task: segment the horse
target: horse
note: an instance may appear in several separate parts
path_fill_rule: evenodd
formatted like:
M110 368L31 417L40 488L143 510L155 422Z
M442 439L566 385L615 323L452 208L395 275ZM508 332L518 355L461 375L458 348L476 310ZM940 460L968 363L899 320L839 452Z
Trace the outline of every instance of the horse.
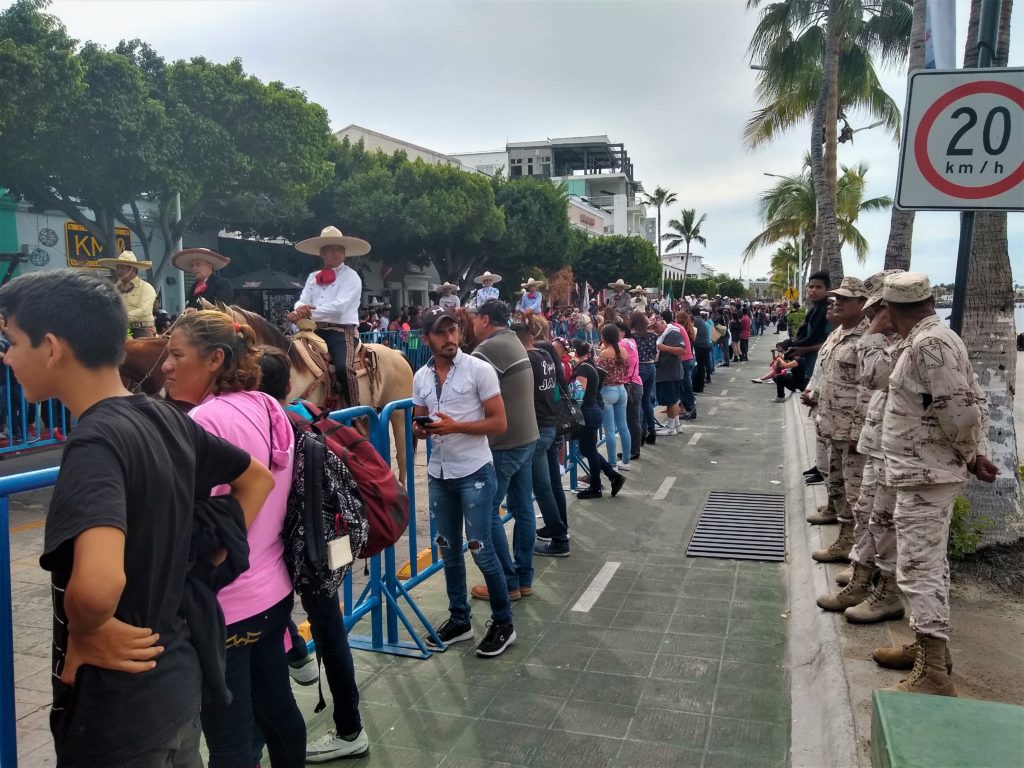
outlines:
M298 335L301 339L291 339L260 315L237 306L219 305L215 308L233 318L236 323L249 325L260 344L285 350L292 365L290 399L305 399L321 407L329 406L329 395L332 390L331 373L316 354L308 349L308 344L319 348L326 360L325 345L311 333L303 332ZM379 410L390 402L411 397L413 374L409 361L402 353L384 345L359 343L356 350L359 403ZM166 355L169 336L174 326L163 336L145 339L130 339L125 341L125 359L121 366L121 376L128 388L150 395L158 395L165 385L161 367ZM398 461L400 481L405 485L408 471L405 453L406 435L404 414L397 410L390 418Z

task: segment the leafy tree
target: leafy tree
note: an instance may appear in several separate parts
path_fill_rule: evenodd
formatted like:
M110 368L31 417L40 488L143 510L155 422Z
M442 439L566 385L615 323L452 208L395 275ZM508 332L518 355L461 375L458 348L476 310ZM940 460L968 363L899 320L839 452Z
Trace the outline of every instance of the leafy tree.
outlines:
M653 244L639 236L610 235L597 237L591 237L572 265L574 274L578 280L588 282L598 289L621 278L631 285L640 284L646 286L656 285L660 280L662 267Z
M326 112L297 90L246 75L239 60L219 65L200 58L166 64L152 49L139 41L123 42L112 52L90 43L78 50L57 19L43 13L43 0L19 0L0 15L0 89L15 107L0 107L0 180L35 203L56 209L86 227L107 252L116 252L114 226L125 223L138 235L148 255L151 235L135 203L146 196L159 202L155 225L163 234L164 250L155 278L158 284L170 266L168 257L176 242L203 213L214 219L273 219L297 210L330 179L331 167L325 157L331 140ZM183 208L178 218L175 205L178 194Z
M800 174L782 178L759 197L759 216L766 227L743 249L744 260L749 260L760 248L782 242L797 241L806 263L810 263L809 256L814 238L817 219L817 208L815 187L807 164ZM862 163L849 168L844 166L837 182L838 222L841 245L851 245L859 262L863 263L868 253L868 243L855 225L861 212L883 210L892 205L892 200L887 196L865 199L867 165Z
M657 251L659 261L662 261L662 237L661 212L663 206L670 206L676 203L677 197L675 193L658 186L652 194L646 195L648 204L656 207L657 211L657 231L656 235ZM662 284L662 292L664 292L664 284Z
M672 249L684 244L686 249L684 259L684 267L682 280L681 295L685 295L690 245L693 240L706 247L706 240L701 233L701 228L706 219L706 214L702 214L697 219L695 209L684 209L680 219L670 220L668 227L671 231L663 236L664 240L668 241L668 247Z
M746 134L751 147L807 116L812 116L810 149L812 174L819 203L819 223L815 230L814 257L816 265L826 265L835 279L843 275L836 207L836 154L838 138L837 121L846 118L845 108L861 106L882 119L895 138L899 131L899 112L878 84L873 68L872 55L886 63L902 65L906 58L911 24L911 0L779 0L765 7L750 45L751 55L760 59L757 95L764 107L748 124ZM760 7L762 0L748 0L748 8Z
M498 272L510 274L526 274L532 267L551 275L569 263L570 229L566 210L567 202L564 190L546 180L530 177L507 180L499 176L491 180L496 204L504 213L506 229L494 247L493 258Z

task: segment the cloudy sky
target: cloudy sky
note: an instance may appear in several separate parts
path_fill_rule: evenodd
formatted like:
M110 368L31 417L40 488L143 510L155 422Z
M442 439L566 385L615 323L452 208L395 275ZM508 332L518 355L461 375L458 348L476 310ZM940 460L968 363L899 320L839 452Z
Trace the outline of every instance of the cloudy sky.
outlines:
M749 265L741 264L740 251L759 229L755 199L773 181L762 174L798 172L810 129L800 127L755 154L743 150L741 128L753 109L754 75L745 51L757 14L745 11L745 0L540 0L511 2L428 0L361 0L57 0L52 7L74 37L111 46L123 38L142 38L169 60L200 55L222 62L240 56L247 70L264 80L279 80L302 89L328 110L334 130L355 123L444 153L496 149L510 141L602 134L624 144L634 163L635 175L649 192L659 185L678 193L680 205L707 214L705 261L720 271L757 277L767 272L770 251L761 252ZM954 213L928 212L917 214L913 266L930 274L934 283L953 281L960 218ZM868 195L894 194L898 161L897 146L877 129L858 133L854 144L840 145L841 164L869 163ZM859 225L872 247L866 266L860 267L847 255L847 272L864 275L881 267L888 229L889 213L866 214ZM1010 249L1016 282L1024 282L1024 214L1010 214ZM1024 65L1024 23L1018 10L1013 22L1010 66ZM905 97L904 72L882 71L884 86L902 108ZM966 0L958 0L957 58L961 60L966 32ZM852 115L854 128L872 122L866 115Z

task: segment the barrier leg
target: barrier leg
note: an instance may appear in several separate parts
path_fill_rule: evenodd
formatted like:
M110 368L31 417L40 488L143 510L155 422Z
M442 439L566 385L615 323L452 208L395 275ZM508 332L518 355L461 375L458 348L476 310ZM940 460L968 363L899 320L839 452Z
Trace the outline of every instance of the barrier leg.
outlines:
M15 695L14 691L13 626L11 567L9 528L9 498L5 495L0 497L0 527L4 534L4 540L0 547L0 768L17 768Z

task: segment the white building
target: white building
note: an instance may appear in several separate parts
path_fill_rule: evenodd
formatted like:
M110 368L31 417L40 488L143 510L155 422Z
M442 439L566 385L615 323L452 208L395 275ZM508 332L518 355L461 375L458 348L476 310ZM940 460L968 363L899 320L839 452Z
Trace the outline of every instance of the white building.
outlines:
M622 143L614 143L605 135L548 139L540 141L508 143L504 151L454 153L448 156L459 161L466 169L492 173L503 165L509 178L532 176L549 179L556 184L563 183L571 199L581 199L592 208L606 214L605 234L625 234L638 235L650 239L650 228L647 222L642 183L634 179L632 163ZM571 209L570 220L578 226L578 220L574 222Z
M686 253L671 253L662 255L662 262L666 281L681 280L685 271L687 278L707 278L715 275L715 270L705 264L703 255L691 253L687 259Z
M459 161L442 153L419 146L357 125L352 124L334 133L335 137L340 141L346 138L353 144L362 141L365 148L370 151L380 150L387 155L391 155L400 150L405 152L410 160L420 159L430 164L461 166Z

